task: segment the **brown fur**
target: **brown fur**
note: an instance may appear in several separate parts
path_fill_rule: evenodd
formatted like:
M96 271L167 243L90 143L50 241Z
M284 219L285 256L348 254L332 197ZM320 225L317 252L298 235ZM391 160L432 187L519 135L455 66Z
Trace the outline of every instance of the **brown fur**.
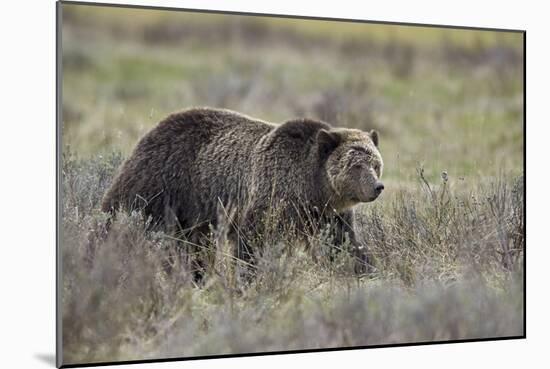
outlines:
M296 119L277 125L248 117L228 110L195 108L170 115L142 138L115 178L102 203L102 211L114 213L120 208L142 210L153 218L154 222L165 227L183 230L202 229L209 224L216 226L220 210L238 209L235 220L247 235L262 233L262 218L276 206L279 210L279 218L302 229L306 226L305 220L314 217L322 222L336 220L342 238L346 232L354 244L352 206L358 203L374 200L381 191L379 179L382 168L382 160L377 148L378 134L373 131L369 133L350 129L335 129L323 122L307 119Z

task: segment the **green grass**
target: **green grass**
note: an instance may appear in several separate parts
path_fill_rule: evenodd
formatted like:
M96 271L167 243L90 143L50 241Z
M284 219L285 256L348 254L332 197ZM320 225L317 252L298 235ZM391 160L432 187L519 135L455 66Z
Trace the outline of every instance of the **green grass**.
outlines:
M92 8L64 4L62 107L63 182L61 247L63 262L63 324L64 362L73 363L360 345L521 335L523 331L523 121L522 38L517 34L273 19L243 18L238 22L227 16ZM169 113L192 106L225 107L275 123L301 115L325 120L336 126L379 130L385 167L385 192L376 202L356 207L359 237L369 246L375 269L368 277L356 278L346 252L331 262L324 257L331 242L321 236L309 251L289 240L272 243L251 285L245 288L237 279L239 264L227 256L231 246L223 239L211 239L206 254L210 263L204 287L194 286L186 261L176 259L176 272L165 273L177 244L169 235L145 231L141 214L120 214L107 237L102 232L106 216L99 211L99 203L118 166L144 134ZM441 172L446 171L450 178L443 183Z
M250 17L240 24L220 15L202 16L159 12L147 17L139 11L69 7L64 36L63 110L64 114L63 142L81 155L106 154L115 149L128 154L139 138L167 114L190 106L205 105L229 108L264 119L278 122L298 116L308 116L327 120L332 124L366 129L377 128L382 132L382 149L386 159L395 160L398 152L404 167L415 168L418 163L437 156L438 161L425 162L436 173L444 169L457 175L495 176L504 168L514 170L522 165L522 42L518 35L414 28L415 32L405 34L394 27L365 24L336 23L341 38L326 38L324 33L306 32L301 28L318 29L310 25L302 26L302 22L273 19L263 23ZM415 172L395 172L395 165L387 165L390 180L409 180ZM360 29L371 30L350 49L345 43ZM115 14L136 13L141 15L121 18ZM327 29L327 22L320 22L319 29ZM153 42L147 34L157 35ZM220 21L213 24L209 17ZM250 28L255 32L247 36Z
M283 31L291 33L296 33L307 38L327 38L340 42L368 37L370 39L385 43L390 43L396 41L417 46L438 45L443 41L455 43L463 47L474 50L490 45L499 44L514 45L521 42L521 36L516 33L499 33L487 31L444 29L436 31L427 27L395 26L390 27L373 24L361 23L337 22L338 32L334 32L335 26L333 22L314 20L296 21L298 20L265 17L229 16L221 14L206 14L171 12L167 11L111 8L108 12L100 8L76 6L66 6L65 9L69 9L67 17L73 22L83 23L87 25L97 25L100 29L115 30L121 35L128 37L148 31L164 31L165 40L173 40L178 31L187 27L191 28L212 27L212 24L221 24L222 29L229 27L228 23L247 22L248 30L265 33Z

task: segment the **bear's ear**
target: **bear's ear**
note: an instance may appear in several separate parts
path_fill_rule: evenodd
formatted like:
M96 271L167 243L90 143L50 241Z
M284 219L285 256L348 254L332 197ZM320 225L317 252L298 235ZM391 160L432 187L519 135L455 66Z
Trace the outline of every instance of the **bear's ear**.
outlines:
M377 131L375 130L371 130L369 133L369 135L375 146L378 147L379 145L379 135Z
M329 155L340 143L340 137L337 133L328 131L324 129L320 129L317 134L317 139L319 151L321 157L325 157Z

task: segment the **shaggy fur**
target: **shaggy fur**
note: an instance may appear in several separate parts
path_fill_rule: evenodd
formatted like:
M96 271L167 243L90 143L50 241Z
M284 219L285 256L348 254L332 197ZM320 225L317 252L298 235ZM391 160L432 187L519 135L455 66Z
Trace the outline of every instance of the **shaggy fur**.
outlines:
M382 161L378 148L378 133L347 129L335 129L323 122L306 119L296 119L277 125L248 117L231 111L206 108L196 108L170 115L141 139L134 151L123 165L104 198L102 205L103 211L113 213L120 209L140 209L152 217L155 223L166 228L203 233L208 232L208 224L216 225L220 212L231 213L232 221L240 229L232 235L237 238L237 233L249 241L265 231L266 217L276 209L277 217L302 232L321 227L328 222L336 226L336 240L344 241L345 233L357 250L361 249L354 238L352 206L360 202L374 201L384 187L379 180L382 170ZM239 258L253 252L246 245L237 250Z

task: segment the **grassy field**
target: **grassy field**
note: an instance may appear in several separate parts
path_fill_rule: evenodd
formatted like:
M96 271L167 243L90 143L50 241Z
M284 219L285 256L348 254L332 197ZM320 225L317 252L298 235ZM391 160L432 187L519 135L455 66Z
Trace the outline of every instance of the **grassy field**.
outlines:
M523 331L523 86L522 38L521 34L276 19L96 8L64 5L63 21L62 182L63 338L65 363L73 363L331 347L521 335ZM257 278L245 289L235 277L235 261L228 256L228 243L221 237L212 237L208 251L211 262L205 285L197 288L183 263L166 275L164 266L177 243L166 234L145 231L140 213L120 216L106 238L100 235L105 218L98 205L117 168L141 136L167 114L192 106L224 107L278 123L298 115L319 118L338 126L379 130L385 166L385 193L374 203L357 207L358 236L369 246L375 268L368 277L356 277L344 252L332 263L323 256L331 241L320 236L312 250L288 241L275 243L258 265ZM92 243L98 251L92 261L88 251Z

